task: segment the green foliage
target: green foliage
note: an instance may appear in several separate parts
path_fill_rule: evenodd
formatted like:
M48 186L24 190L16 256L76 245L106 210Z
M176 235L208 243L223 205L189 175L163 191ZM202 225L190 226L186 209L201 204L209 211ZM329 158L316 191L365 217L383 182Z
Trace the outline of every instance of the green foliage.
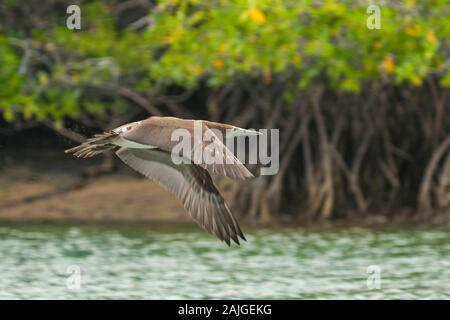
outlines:
M159 43L166 41L170 46L158 63L151 66L151 77L170 83L174 82L187 86L195 85L201 73L209 74L209 85L222 86L233 80L236 75L242 73L270 79L270 74L284 73L294 69L300 76L299 86L307 88L318 75L324 74L337 90L359 91L363 82L384 79L397 84L408 82L419 86L425 77L433 73L441 75L449 74L442 67L450 63L448 51L450 32L450 9L447 1L433 1L432 10L427 6L414 1L405 1L403 8L382 7L381 30L369 30L366 26L367 14L365 4L355 5L353 1L325 1L321 6L313 5L312 1L291 2L272 0L248 2L243 0L207 2L191 1L161 1L165 9L153 15L157 27L150 29L147 33L148 38Z
M23 107L24 114L29 114L32 102L27 96L21 94L24 79L18 72L20 65L20 58L15 53L13 49L8 42L7 38L0 35L0 83L3 85L0 85L0 109L3 113L3 117L8 121L14 121L14 108Z
M6 120L13 121L15 114L20 113L27 119L60 119L66 116L76 118L86 113L101 117L107 116L113 109L126 113L127 107L125 101L118 99L117 88L124 85L138 92L158 91L173 85L194 89L202 80L212 87L222 87L233 83L238 76L243 76L270 84L278 75L290 79L296 84L289 88L309 88L317 79L338 90L358 92L366 82L382 81L396 85L407 83L419 87L425 78L434 75L440 77L442 85L450 86L450 58L449 54L450 24L450 7L447 0L422 1L406 0L399 6L381 6L381 30L369 30L366 25L368 15L366 2L327 0L318 5L312 0L291 1L277 0L160 0L155 8L147 14L152 23L145 30L136 30L131 26L118 28L119 17L113 9L114 5L91 2L82 4L82 31L69 31L61 16L51 28L35 28L30 34L35 60L30 64L26 76L18 72L25 53L8 35L21 33L0 24L0 83L0 107ZM107 102L102 94L88 94L92 88L108 92ZM9 2L5 6L10 9L17 3ZM62 12L52 12L64 16Z

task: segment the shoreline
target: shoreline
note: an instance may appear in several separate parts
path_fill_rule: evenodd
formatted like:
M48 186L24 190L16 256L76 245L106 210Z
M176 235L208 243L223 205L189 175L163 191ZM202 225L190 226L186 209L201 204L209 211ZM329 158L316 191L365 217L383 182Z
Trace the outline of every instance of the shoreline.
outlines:
M194 224L188 213L184 210L176 198L157 184L141 176L122 164L117 172L96 176L92 178L81 178L87 169L99 164L102 159L79 161L63 155L57 150L49 150L39 153L34 150L22 151L4 158L0 168L0 223L16 223L33 224L37 223L122 224ZM272 216L267 222L253 221L242 215L234 208L230 208L243 226L265 226L326 227L373 227L398 226L437 227L450 228L450 214L441 214L425 217L410 209L397 210L389 214L353 214L349 212L344 218L323 221L319 220L308 221L291 215L282 214ZM218 187L227 203L231 203L229 194L218 182Z

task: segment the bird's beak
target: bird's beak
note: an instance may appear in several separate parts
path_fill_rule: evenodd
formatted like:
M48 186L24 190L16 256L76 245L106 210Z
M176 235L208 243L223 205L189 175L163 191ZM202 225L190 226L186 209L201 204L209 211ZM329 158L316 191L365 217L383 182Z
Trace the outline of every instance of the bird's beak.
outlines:
M227 138L232 138L240 136L252 136L261 135L262 133L257 131L253 129L248 129L236 128L231 132L232 133L227 135Z

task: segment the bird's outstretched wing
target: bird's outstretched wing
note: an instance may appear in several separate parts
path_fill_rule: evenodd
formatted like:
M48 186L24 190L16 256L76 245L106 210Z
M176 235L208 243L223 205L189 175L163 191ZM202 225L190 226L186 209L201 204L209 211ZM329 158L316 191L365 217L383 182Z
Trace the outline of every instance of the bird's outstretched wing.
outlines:
M185 164L175 165L172 161L170 154L161 150L155 149L148 150L121 148L116 153L121 160L135 170L149 178L157 182L166 189L176 195L184 207L190 214L194 221L210 233L213 234L229 245L231 239L239 245L239 237L246 240L235 218L229 210L220 194L216 188L208 172L202 168L194 164Z
M121 134L121 137L127 140L142 144L155 146L170 153L179 142L171 139L172 133L177 129L186 129L190 133L191 143L191 149L189 154L183 154L183 157L207 170L210 173L229 177L242 180L255 177L242 163L223 143L211 129L207 126L205 122L201 122L202 130L202 135L198 138L194 132L194 120L185 120L174 118L167 118L162 121L157 122L151 117L140 124ZM203 158L204 154L210 155L217 154L216 161L207 162Z

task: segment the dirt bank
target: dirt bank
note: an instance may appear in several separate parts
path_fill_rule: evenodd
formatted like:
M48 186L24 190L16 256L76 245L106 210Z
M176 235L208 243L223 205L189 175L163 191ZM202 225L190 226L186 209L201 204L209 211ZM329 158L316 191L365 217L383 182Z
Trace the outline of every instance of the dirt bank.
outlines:
M59 148L47 148L42 146L22 148L6 147L0 148L0 221L156 221L167 222L178 221L182 222L190 220L188 215L174 197L156 184L147 179L141 177L130 169L121 165L116 173L90 178L83 178L83 173L89 168L97 166L102 159L84 160L75 159L64 154L64 145Z
M0 220L7 221L147 221L180 221L189 220L187 215L174 197L153 183L135 178L115 175L96 179L89 182L81 188L74 188L74 190L58 192L54 184L58 181L47 181L43 180L33 181L16 180L7 182L6 189L3 178L0 194Z
M0 220L7 221L158 221L188 221L189 217L173 196L152 182L125 174L115 174L96 178L82 183L72 174L55 173L43 176L35 172L31 173L28 168L21 167L9 168L8 174L2 173L0 181Z
M113 173L86 178L83 173L99 165L103 158L87 160L76 159L63 154L64 147L39 148L4 148L0 146L0 222L41 222L45 221L58 222L137 222L192 223L191 219L181 206L176 198L156 184L134 172L123 164L119 164L118 170ZM404 210L389 214L347 214L345 219L330 221L298 221L292 216L279 215L272 217L271 224L281 222L320 225L348 224L353 225L375 225L409 224L450 226L450 215L441 215L422 217L411 210ZM219 188L228 204L231 196L227 191L225 184L219 184ZM242 222L253 223L258 221L249 221L239 217Z

